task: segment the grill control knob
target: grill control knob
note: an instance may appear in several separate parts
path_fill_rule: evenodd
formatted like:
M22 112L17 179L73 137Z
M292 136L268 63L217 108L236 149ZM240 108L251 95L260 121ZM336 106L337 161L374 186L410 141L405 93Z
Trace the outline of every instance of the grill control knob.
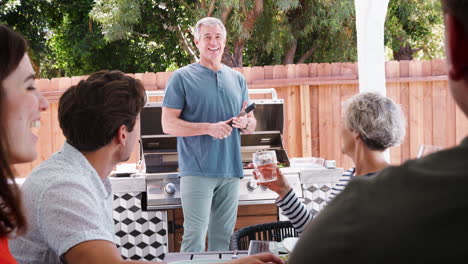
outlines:
M247 186L248 190L252 191L258 188L258 185L256 180L254 179L250 179L247 184Z
M164 190L167 194L172 195L176 192L176 188L174 184L173 183L169 183L165 186Z

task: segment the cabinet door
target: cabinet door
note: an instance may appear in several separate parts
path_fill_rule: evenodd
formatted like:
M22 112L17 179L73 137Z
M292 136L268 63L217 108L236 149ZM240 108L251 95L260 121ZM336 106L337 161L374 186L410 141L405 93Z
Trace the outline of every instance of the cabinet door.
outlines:
M274 204L261 204L259 205L240 205L238 208L238 212L237 221L235 227L235 231L246 226L270 222L278 221L278 207ZM183 213L181 208L177 208L179 209L168 210L169 230L169 252L180 252L181 245L182 241L183 229Z

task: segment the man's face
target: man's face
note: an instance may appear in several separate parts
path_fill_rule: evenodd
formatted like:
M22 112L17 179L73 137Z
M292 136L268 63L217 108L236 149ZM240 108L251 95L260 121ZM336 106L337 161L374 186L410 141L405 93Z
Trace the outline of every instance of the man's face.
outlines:
M221 63L222 55L224 51L226 38L223 35L223 31L219 25L201 25L200 30L199 39L194 41L200 53L200 60L212 63Z

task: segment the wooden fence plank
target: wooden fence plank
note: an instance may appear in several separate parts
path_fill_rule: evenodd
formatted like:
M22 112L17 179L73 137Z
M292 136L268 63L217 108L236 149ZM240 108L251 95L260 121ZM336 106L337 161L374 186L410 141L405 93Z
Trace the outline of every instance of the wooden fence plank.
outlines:
M455 102L453 96L449 95L447 97L446 119L447 119L446 123L447 125L446 130L447 146L449 147L454 146L458 143L456 139L456 133L457 135L456 128L457 130L456 115L456 108L458 107ZM449 89L447 83L447 89Z
M406 117L406 128L407 128L405 140L403 142L401 146L401 157L402 161L410 158L410 135L411 131L410 120L410 111L409 88L409 83L400 83L400 102L404 113ZM409 77L409 61L400 61L400 77Z
M331 159L336 160L337 158L334 154L334 141L333 122L337 121L333 119L333 108L331 99L333 95L333 87L329 85L325 85L320 87L319 92L319 125L320 147L320 157L327 159ZM331 64L325 63L318 65L318 77L327 76L332 76L332 69Z
M156 90L158 89L157 81L157 77L156 73L155 73L148 72L144 73L142 77L142 81L145 87L145 89L149 91Z
M397 104L401 105L400 96L400 83L387 83L386 88L387 86L387 96L391 99ZM386 63L386 77L391 78L400 76L400 69L398 61L391 61ZM402 160L402 154L401 145L394 147L389 149L390 153L390 163L395 165L399 165ZM404 119L407 119L406 115Z
M425 84L420 82L409 83L409 88L410 112L409 117L411 129L409 136L410 140L410 157L415 158L418 152L419 147L424 141L424 100L423 102ZM411 76L418 76L422 74L423 70L422 61L411 61L409 65L409 72Z
M332 142L333 148L333 156L339 166L343 166L343 156L341 150L341 107L342 103L340 89L340 85L331 86L332 92L331 96L332 114L331 118L332 122L332 130L333 138ZM341 67L342 67L341 63L335 63L331 65L331 70L332 76L340 76L341 72Z
M264 69L264 78L267 79L273 79L273 70L274 66L265 66L263 67Z
M252 83L251 67L242 67L241 72L246 80L246 81L248 85Z
M321 157L320 153L319 138L319 87L317 86L310 86L310 109L311 131L312 156L315 157Z
M433 107L432 82L425 82L423 88L423 129L424 137L423 144L433 145L433 126L432 122L433 118ZM431 76L431 61L422 61L422 70L421 75L424 77Z
M432 108L433 108L432 123L433 138L432 143L438 146L448 146L447 130L446 128L448 124L447 121L447 110L446 112L448 106L447 102L448 98L447 97L451 96L448 92L448 88L445 82L438 81L440 82L434 82L432 86L433 103Z
M309 66L306 64L297 64L296 67L295 72L295 76L296 78L300 78L309 77Z
M301 114L301 131L302 137L301 135L302 141L302 157L312 157L312 144L311 129L312 131L310 116L310 87L307 85L302 85L300 88L300 92L301 108L300 106Z
M292 157L302 157L302 147L301 128L300 124L301 110L299 106L301 101L300 96L300 90L296 87L287 87L288 98L288 102L286 102L286 107L287 111L286 116L286 120L287 128L285 132L287 138L289 142L289 149L288 154Z
M289 140L289 152L288 152L291 157L302 157L302 151L301 122L301 91L299 87L295 86L287 86L288 96L288 102L286 102L287 115L287 130L285 131L285 135ZM289 64L285 66L286 78L295 78L296 76L295 71L297 66L293 64Z
M319 134L319 86L315 85L310 87L310 100L309 98L310 106L311 133L312 155L314 157L320 157ZM308 64L309 72L310 77L318 77L318 63L312 63Z
M165 89L166 87L167 82L170 78L172 76L172 72L158 72L157 74L156 72L156 77L157 89Z
M274 66L273 67L273 78L271 79L280 79L287 78L287 71L285 66L283 65L276 65Z
M252 81L255 81L264 80L265 78L264 68L262 67L253 67L251 71L251 77Z

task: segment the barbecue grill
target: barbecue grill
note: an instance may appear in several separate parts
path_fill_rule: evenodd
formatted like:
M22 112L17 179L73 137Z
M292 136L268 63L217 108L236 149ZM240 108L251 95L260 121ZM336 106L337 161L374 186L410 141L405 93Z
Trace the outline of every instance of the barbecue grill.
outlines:
M240 184L239 204L273 203L277 196L276 194L263 187L259 187L253 179L252 171L252 153L262 150L275 150L279 164L298 196L302 198L302 191L299 178L299 171L291 168L289 158L283 145L284 101L277 98L275 89L258 89L249 90L249 94L258 93L266 93L271 95L272 99L250 100L257 105L254 111L257 121L257 128L253 134L241 134L241 151L244 168L244 176ZM148 210L170 209L181 207L179 178L177 173L178 167L177 138L163 133L161 122L162 102L148 102L141 113L141 161L144 167L147 184L147 202ZM148 92L148 96L163 96L163 92Z

